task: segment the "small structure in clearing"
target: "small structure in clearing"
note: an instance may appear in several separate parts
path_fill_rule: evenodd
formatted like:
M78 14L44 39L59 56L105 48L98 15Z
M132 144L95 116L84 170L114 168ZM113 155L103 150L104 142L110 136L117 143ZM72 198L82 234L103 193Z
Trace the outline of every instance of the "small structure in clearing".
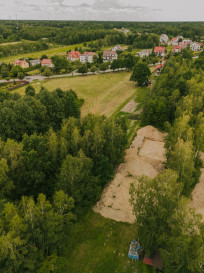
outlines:
M150 256L145 255L144 260L143 258L143 263L148 264L146 265L150 265L160 270L162 270L163 266L163 264L160 252L159 250L157 251L152 255Z

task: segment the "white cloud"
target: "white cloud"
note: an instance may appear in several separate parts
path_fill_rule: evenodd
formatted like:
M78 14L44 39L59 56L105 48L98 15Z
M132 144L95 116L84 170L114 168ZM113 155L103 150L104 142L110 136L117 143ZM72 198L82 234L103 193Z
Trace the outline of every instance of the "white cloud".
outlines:
M204 0L196 0L192 1L186 0L128 0L125 1L121 0L34 0L0 0L0 19L7 19L10 17L16 20L16 16L20 19L56 19L65 20L74 19L78 20L82 19L89 20L116 20L139 21L171 21L169 20L183 21L187 20L192 21L203 21L204 19L203 11L204 7Z

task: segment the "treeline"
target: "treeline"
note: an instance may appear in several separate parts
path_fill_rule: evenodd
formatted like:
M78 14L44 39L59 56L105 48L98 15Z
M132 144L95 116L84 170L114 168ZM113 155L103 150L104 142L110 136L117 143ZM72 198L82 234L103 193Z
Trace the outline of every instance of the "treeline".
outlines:
M157 79L149 97L146 98L146 103L143 114L143 121L161 128L165 128L168 134L165 140L166 155L167 159L166 165L166 169L154 179L143 177L139 179L139 183L133 183L131 189L132 202L136 219L138 230L138 235L148 254L153 254L156 250L160 249L164 265L163 272L168 273L172 272L179 273L199 273L203 272L204 249L204 227L201 221L201 217L190 205L191 200L189 198L192 191L196 184L199 180L202 163L200 159L200 151L204 151L204 98L203 71L197 69L193 61L188 59L184 60L180 57L171 57L166 63L162 72Z
M157 79L150 96L146 101L144 108L143 117L144 122L167 130L169 134L166 141L167 157L167 166L172 169L177 171L179 175L179 179L184 183L183 194L188 195L194 187L198 180L200 172L201 163L199 157L199 151L203 150L204 136L204 116L203 112L204 106L204 86L202 80L204 76L202 70L197 70L193 61L188 60L184 60L180 57L171 57L167 62L161 74Z
M94 40L105 37L105 35L110 34L114 28L120 29L123 27L130 29L135 34L139 33L143 34L147 33L151 33L159 35L165 33L171 37L179 35L195 40L199 40L204 34L204 26L203 22L165 22L109 22L63 21L0 21L0 43L18 41L22 39L26 39L36 41L42 38L47 38L50 42L67 44L71 44Z
M16 55L29 53L38 51L47 50L49 47L47 43L43 42L24 42L17 44L13 44L0 46L0 58L3 57L12 56Z
M60 129L61 127L62 120L67 118L71 116L78 118L80 117L80 108L83 102L83 100L78 99L74 91L70 90L70 91L63 92L61 89L57 89L52 92L50 92L44 88L37 94L35 94L35 91L31 85L26 88L26 95L23 97L16 93L0 92L0 136L4 141L8 138L17 140L21 140L23 135L26 134L30 135L34 133L45 133L51 127L56 131Z
M2 117L0 124L8 131L6 136L3 129L0 134L2 138L0 142L0 219L1 224L0 235L0 267L5 272L44 272L45 268L54 267L56 272L64 272L65 263L63 257L64 248L69 244L69 230L76 220L76 216L80 216L98 200L104 187L113 175L114 169L123 159L124 153L127 143L126 133L127 129L125 121L120 119L115 120L101 116L88 114L81 122L79 108L81 102L72 90L64 92L59 89L52 92L43 89L36 96L34 88L27 88L24 99L18 95L5 93L1 94L1 101L8 116L10 111L18 117L12 125L9 132L7 125L11 121ZM35 130L27 131L27 125L35 124ZM7 136L14 130L17 135ZM35 115L30 115L35 109ZM19 125L23 127L17 129Z

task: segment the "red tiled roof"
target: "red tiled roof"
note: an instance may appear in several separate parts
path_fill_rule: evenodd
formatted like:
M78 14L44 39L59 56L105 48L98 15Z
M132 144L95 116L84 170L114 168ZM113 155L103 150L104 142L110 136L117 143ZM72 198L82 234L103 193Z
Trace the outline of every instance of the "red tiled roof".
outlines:
M79 58L81 55L82 54L78 51L70 51L72 52L68 52L68 58L70 55L74 58Z
M163 67L163 64L160 64L156 66L156 70L157 70Z
M176 38L172 38L171 41L176 41L178 39Z
M175 46L174 45L173 50L176 49L182 49L184 47L180 46Z
M27 61L23 60L17 60L12 64L17 65L19 65L20 66Z
M43 59L41 62L41 64L46 64L51 65L52 64L52 60L50 59Z
M164 47L155 47L154 52L157 53L165 53L166 48Z

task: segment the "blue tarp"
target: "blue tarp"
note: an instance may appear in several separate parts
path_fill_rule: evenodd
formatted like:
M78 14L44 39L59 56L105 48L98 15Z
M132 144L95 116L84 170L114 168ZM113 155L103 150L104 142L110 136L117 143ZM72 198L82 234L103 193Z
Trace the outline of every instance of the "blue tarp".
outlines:
M140 245L138 241L134 240L132 240L130 246L128 253L128 257L134 260L139 260L140 258L140 254L142 250L142 246Z

